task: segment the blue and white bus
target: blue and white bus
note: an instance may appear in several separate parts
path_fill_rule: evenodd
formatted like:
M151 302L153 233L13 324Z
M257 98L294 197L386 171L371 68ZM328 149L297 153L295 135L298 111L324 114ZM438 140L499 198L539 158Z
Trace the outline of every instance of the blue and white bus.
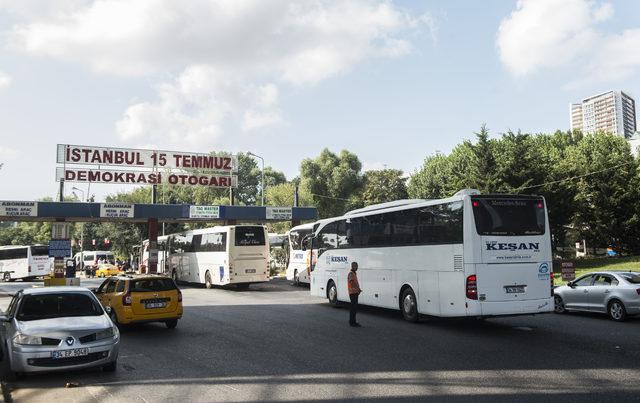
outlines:
M357 262L361 288L360 303L368 305L400 310L407 320L416 321L422 315L445 317L488 317L506 315L534 314L552 312L554 308L553 298L552 253L547 211L544 199L539 196L505 195L480 195L478 191L466 189L449 198L438 200L405 200L372 206L349 212L343 216L321 221L314 232L313 247L317 252L317 261L311 275L311 294L326 299L332 304L349 301L346 279L352 262Z

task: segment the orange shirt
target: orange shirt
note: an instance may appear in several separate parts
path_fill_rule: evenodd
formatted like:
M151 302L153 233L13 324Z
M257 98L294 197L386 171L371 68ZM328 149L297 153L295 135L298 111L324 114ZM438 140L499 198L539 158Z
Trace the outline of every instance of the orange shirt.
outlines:
M362 293L360 288L356 272L352 271L350 271L348 275L348 291L349 295L358 294Z

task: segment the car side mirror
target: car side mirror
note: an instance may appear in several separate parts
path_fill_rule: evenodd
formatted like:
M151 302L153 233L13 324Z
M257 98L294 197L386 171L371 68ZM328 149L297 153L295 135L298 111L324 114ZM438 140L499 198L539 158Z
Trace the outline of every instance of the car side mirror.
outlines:
M574 283L570 281L570 282L567 283L567 286L571 287L569 288L574 288L575 286L575 284Z
M96 288L92 288L91 290L94 294L98 294L101 292Z
M104 306L104 310L108 313L106 314L111 314L112 308L110 306L106 306L105 308Z
M3 314L1 315L0 316L0 322L9 322L11 321L11 317L4 314Z

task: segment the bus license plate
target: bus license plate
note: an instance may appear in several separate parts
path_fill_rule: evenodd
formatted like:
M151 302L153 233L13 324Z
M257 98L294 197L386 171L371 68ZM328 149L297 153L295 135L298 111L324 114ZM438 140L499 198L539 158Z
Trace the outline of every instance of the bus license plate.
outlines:
M155 303L149 303L145 304L145 308L147 309L151 309L162 308L166 307L166 303L164 302L159 302Z
M246 268L245 273L256 273L256 269L247 269Z
M505 286L506 293L524 293L525 291L525 286Z
M51 353L51 357L55 359L67 358L72 357L77 357L84 356L88 355L88 349L86 348L82 348L78 349L66 350L56 351L52 351Z

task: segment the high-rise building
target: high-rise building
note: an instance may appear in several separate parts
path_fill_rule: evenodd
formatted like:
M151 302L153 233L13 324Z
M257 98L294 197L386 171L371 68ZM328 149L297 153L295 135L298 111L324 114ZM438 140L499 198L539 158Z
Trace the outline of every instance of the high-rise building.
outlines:
M570 121L571 129L578 129L586 133L594 133L597 131L603 131L608 132L622 136L629 139L636 131L636 118L635 103L634 99L627 94L621 91L609 91L586 98L580 103L570 104Z

